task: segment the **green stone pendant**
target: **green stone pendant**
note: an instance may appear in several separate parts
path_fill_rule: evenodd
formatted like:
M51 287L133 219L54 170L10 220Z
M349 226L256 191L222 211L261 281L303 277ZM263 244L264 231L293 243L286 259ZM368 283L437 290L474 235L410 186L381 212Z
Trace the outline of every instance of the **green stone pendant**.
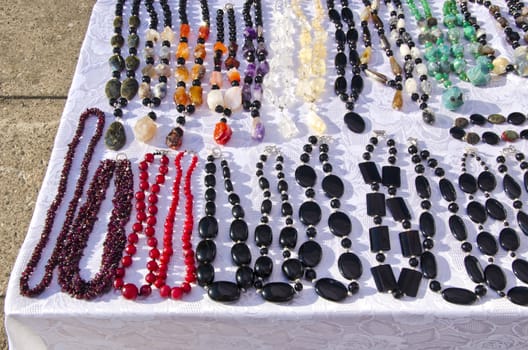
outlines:
M449 110L455 110L459 107L464 103L462 91L457 87L456 86L452 86L452 87L446 89L442 94L442 102L445 108Z
M124 127L122 123L118 121L111 122L111 124L105 134L104 142L108 149L116 151L120 149L125 145L126 141L126 135Z

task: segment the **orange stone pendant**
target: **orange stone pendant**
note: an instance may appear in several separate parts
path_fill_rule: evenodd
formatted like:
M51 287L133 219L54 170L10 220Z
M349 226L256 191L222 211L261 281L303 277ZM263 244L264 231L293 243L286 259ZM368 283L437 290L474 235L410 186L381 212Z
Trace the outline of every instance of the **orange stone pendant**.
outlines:
M215 126L214 135L214 139L217 144L224 145L229 141L232 135L232 130L226 122L222 121L219 121Z

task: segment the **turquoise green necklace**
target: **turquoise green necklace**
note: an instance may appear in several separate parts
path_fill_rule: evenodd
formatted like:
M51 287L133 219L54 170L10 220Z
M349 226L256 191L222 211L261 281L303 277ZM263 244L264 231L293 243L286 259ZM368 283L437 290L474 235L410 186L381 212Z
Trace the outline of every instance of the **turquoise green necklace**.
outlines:
M418 8L413 0L406 0L411 13L415 18L421 33L418 38L418 41L425 46L424 56L428 62L427 66L430 75L443 85L445 89L442 95L442 102L445 108L451 110L455 110L463 104L463 95L461 90L453 84L449 78L449 73L452 71L458 74L461 80L468 81L465 71L467 65L463 57L463 46L459 43L460 34L456 35L456 15L455 21L451 21L452 9L451 5L444 4L444 22L451 32L448 36L451 46L445 41L443 33L439 30L437 19L433 17L429 4L426 0L420 0L423 10L423 15ZM451 65L450 60L452 54L455 58ZM456 4L454 0L450 0L445 2L454 2L456 11Z

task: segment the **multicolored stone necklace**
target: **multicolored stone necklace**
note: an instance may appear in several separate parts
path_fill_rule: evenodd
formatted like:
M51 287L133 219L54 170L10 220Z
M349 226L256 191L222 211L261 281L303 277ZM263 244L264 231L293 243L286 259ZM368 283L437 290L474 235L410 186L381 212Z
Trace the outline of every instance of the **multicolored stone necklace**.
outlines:
M140 24L139 13L140 0L133 0L131 8L131 15L128 20L129 26L129 34L127 42L129 49L129 55L125 60L121 55L121 49L124 45L124 39L122 35L123 13L124 4L126 0L118 0L115 7L114 30L114 34L111 39L111 44L113 48L113 54L109 60L109 64L112 71L112 78L105 84L105 92L110 104L114 109L113 114L116 119L110 126L105 135L105 145L112 150L119 150L126 144L126 137L125 130L121 121L123 114L123 109L134 97L138 91L139 85L135 77L135 72L139 65L139 59L137 55L137 48L139 44L139 36L136 34ZM127 77L122 84L120 79L121 73L126 68Z

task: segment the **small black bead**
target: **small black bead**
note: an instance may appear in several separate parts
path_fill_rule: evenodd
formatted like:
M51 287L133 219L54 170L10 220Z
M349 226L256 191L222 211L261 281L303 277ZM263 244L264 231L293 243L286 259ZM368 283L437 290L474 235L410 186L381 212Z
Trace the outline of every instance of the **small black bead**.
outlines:
M402 226L404 229L408 229L411 228L411 222L407 220L403 220L405 221L402 221Z
M376 254L376 261L380 263L383 263L385 260L385 255L383 253L380 253Z
M417 267L419 264L419 260L415 257L413 257L409 259L409 265L412 267Z
M352 282L348 285L348 291L352 294L356 294L359 290L359 285L356 281Z
M380 216L375 216L373 219L374 224L379 225L381 225L382 221L382 217Z
M284 259L290 258L291 254L292 253L288 250L284 250L282 254Z
M421 202L421 208L427 210L429 210L431 207L431 202L427 200L425 200Z
M457 203L453 202L448 205L448 210L452 213L457 213L459 209L459 207Z
M472 247L471 243L467 242L463 242L465 243L462 243L461 248L464 252L468 253L472 251Z
M435 280L432 280L429 285L429 287L432 291L437 292L439 292L441 290L441 286L439 282Z
M352 244L351 240L347 237L346 237L341 240L341 246L346 249L349 249L352 245Z
M305 278L310 281L315 280L317 277L315 270L314 270L310 268L305 270Z
M316 231L315 227L308 227L306 231L306 235L310 238L315 238L317 234L317 229Z
M310 188L308 188L305 192L306 197L311 198L315 197L315 193L314 189Z
M294 287L295 291L299 292L303 290L303 286L302 283L298 282L294 284Z
M432 249L434 246L434 241L432 239L428 238L423 241L423 247L428 250Z
M475 287L475 294L480 297L482 297L486 295L487 293L487 288L483 285L480 284Z

